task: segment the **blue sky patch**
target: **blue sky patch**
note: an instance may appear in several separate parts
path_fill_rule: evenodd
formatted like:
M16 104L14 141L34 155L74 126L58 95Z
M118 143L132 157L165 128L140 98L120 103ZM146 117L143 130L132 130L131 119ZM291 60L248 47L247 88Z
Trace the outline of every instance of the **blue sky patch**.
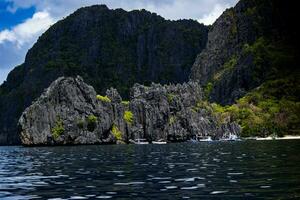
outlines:
M35 7L32 7L24 9L20 9L20 8L14 13L11 12L7 10L7 7L11 5L12 4L8 2L4 2L0 0L0 31L5 29L9 29L16 25L21 23L27 19L32 17L35 12Z

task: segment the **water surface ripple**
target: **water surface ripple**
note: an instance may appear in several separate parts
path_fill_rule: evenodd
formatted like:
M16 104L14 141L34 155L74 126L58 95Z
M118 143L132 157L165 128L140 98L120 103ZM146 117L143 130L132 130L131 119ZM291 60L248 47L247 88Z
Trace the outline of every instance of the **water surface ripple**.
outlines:
M41 147L28 148L20 147L0 147L0 199L96 199L221 199L295 199L300 198L300 141L250 141L228 142L215 142L194 144L184 143L161 145L127 145L93 146Z

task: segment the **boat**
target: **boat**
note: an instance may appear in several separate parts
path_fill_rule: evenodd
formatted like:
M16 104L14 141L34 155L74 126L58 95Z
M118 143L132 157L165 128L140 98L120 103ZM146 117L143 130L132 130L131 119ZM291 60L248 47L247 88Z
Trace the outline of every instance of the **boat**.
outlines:
M137 139L133 142L136 144L149 144L149 142L145 139Z
M160 140L156 141L152 141L152 144L167 144L167 142L163 140Z
M203 138L198 140L198 141L203 142L209 142L213 141L211 137L209 135L207 138Z
M193 143L205 142L209 142L213 141L211 137L209 136L202 136L204 137L197 136L196 138L192 138L187 141Z
M239 141L242 139L238 138L238 136L234 134L228 134L230 135L226 138L222 138L219 140L224 141Z

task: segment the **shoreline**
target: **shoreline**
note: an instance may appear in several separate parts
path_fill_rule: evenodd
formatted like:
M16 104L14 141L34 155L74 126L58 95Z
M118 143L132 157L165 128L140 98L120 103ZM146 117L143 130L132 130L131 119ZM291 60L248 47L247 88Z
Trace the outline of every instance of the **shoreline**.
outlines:
M238 141L254 140L256 141L275 140L300 140L300 135L295 136L291 135L287 135L283 137L278 137L274 138L270 136L268 137L262 138L264 137L254 137L240 138L240 140L235 140ZM12 145L0 145L0 147L14 147L12 146L19 147L40 147L49 147L66 146L91 146L98 145L102 146L111 145L118 145L116 144L82 144L64 145L29 145L16 144ZM167 143L160 144L156 144L154 145L172 144L172 142L168 143L167 141ZM212 142L210 141L200 141L196 143L208 142ZM211 140L214 141L227 141L227 140ZM132 145L132 143L128 144L124 144L127 145ZM136 145L142 145L140 144L133 144ZM232 141L233 140L229 140L228 141ZM187 142L189 141L184 141Z
M287 135L283 137L275 137L275 138L270 136L268 137L262 138L264 137L258 137L248 138L244 138L245 140L249 140L253 139L254 140L291 140L300 139L300 138L299 134L298 136Z

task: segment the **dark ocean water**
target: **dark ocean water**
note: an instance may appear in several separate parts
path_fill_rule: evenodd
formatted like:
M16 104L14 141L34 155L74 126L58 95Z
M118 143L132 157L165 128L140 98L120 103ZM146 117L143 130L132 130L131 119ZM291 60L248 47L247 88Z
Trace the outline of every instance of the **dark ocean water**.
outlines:
M0 199L92 199L96 198L129 199L295 199L300 198L300 140L291 140L289 141L248 141L226 142L215 142L194 144L190 143L184 143L161 145L127 145L93 146L41 147L28 148L20 147L0 147Z

